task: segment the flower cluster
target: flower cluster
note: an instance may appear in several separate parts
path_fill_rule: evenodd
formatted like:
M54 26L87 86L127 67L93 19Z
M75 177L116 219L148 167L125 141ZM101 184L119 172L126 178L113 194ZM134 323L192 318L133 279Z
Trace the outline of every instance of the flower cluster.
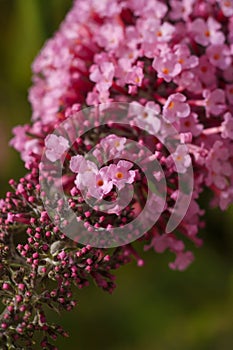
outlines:
M138 266L143 264L130 243L114 250L111 256L104 249L87 246L82 248L62 234L61 227L55 222L64 215L63 204L55 201L49 205L57 210L53 224L48 217L39 194L39 165L44 151L48 162L45 175L62 159L64 166L62 177L63 186L71 207L77 215L77 220L83 221L86 232L101 228L109 229L131 222L145 206L148 189L155 180L148 219L153 218L161 207L159 219L140 240L146 250L151 248L160 253L167 249L177 257L169 265L171 269L184 270L194 259L192 252L185 250L185 244L180 237L189 238L197 247L203 243L197 235L204 224L200 219L204 212L197 203L201 193L207 188L212 192L211 204L226 210L233 202L233 13L233 1L157 0L76 0L57 33L46 44L33 64L33 84L28 95L32 106L32 121L30 125L18 126L13 130L14 136L10 144L19 151L29 173L14 189L0 204L1 219L0 224L2 262L0 272L5 308L1 321L1 333L4 344L11 342L18 350L22 340L29 341L25 346L32 346L28 339L35 330L46 332L54 338L63 331L59 328L50 328L45 319L42 308L42 303L71 310L73 304L70 288L71 280L79 287L86 285L89 275L104 289L112 291L113 283L109 270L128 262L133 254L138 261ZM179 189L179 178L186 175L191 165L194 171L194 181L191 201L186 213L175 232L166 233L166 224L174 211L176 201L181 194L185 197L190 190L186 185ZM98 119L94 113L90 119L80 112L89 106L105 106L105 111L115 102L128 104L127 122L129 126L116 124L113 116L116 111L109 112L105 125L98 128ZM136 192L125 210L115 207L109 213L97 212L85 202L84 195L97 202L101 200L114 201L119 191L126 191L132 185ZM52 134L61 124L75 118L79 134L70 126L64 133ZM129 158L130 147L127 143L128 139L148 148L153 155L146 158L144 151L132 150ZM165 206L159 193L162 183L162 170L167 180L167 194ZM172 134L177 142L171 152L164 146ZM45 282L50 279L57 281L57 288L50 292ZM28 241L15 246L13 237L19 234ZM56 181L47 175L48 187ZM42 347L46 349L50 348L45 337ZM149 181L143 175L144 170L151 174ZM152 168L155 161L161 165L160 169ZM85 156L95 147L90 159ZM137 166L137 160L143 164L143 170ZM67 224L62 217L63 226ZM174 128L178 134L173 135Z

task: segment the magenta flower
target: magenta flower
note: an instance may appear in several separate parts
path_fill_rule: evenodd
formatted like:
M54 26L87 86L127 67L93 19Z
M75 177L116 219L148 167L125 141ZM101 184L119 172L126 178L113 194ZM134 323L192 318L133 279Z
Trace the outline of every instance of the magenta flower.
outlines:
M185 118L189 116L190 112L190 107L188 103L186 102L186 98L183 94L179 93L176 93L169 96L163 108L163 115L164 119L168 121L173 122L177 119L181 118Z

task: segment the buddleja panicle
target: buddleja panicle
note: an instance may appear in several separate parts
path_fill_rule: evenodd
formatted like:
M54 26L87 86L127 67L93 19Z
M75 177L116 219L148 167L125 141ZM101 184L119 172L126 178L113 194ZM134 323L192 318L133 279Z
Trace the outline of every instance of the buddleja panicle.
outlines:
M87 106L109 105L113 102L126 103L135 111L143 107L144 113L135 115L136 125L132 126L133 139L150 148L154 158L160 163L168 181L168 198L160 219L140 240L145 249L153 248L157 252L162 253L167 249L176 255L175 261L168 265L173 269L184 270L193 260L192 252L186 251L182 237L190 239L199 247L202 242L198 235L200 227L205 226L200 217L204 214L198 203L199 195L208 187L213 196L210 204L225 210L233 203L233 116L233 71L232 56L233 34L233 1L208 1L108 0L77 0L56 34L46 44L33 64L33 85L28 95L32 106L32 120L30 125L16 126L11 144L19 151L29 173L17 184L11 180L12 191L0 203L1 264L0 268L2 301L5 307L1 317L1 349L33 349L33 334L38 331L42 338L41 347L45 349L55 348L50 344L59 334L67 335L59 326L47 325L43 306L49 306L55 310L70 310L76 305L72 295L72 286L81 288L93 280L102 288L111 292L115 285L111 271L128 262L135 256L140 267L144 263L130 244L111 250L83 246L66 237L54 220L50 220L44 206L44 193L40 187L39 166L44 149L51 164L55 163L69 145L69 139L51 135L53 130ZM68 151L65 165L69 176L65 186L70 205L88 231L96 218L96 229L101 225L105 228L130 221L143 206L145 201L146 185L134 163L117 160L98 169L95 163L86 162L85 155L94 144L93 135L88 138L78 138L73 148ZM118 190L138 182L142 181L130 206L122 214L116 211L111 214L112 222L103 214L99 217L93 213L82 198L82 190L87 189L94 198L112 200ZM172 206L182 188L177 188L177 173L185 173L191 164L194 171L194 184L190 206L182 221L175 232L165 233L166 222L173 211ZM156 136L138 134L140 128L168 134L171 125L177 130L181 144L172 155L178 165L174 167L170 156ZM100 134L99 144L105 144L108 150L122 148L125 136L119 128L115 136L109 119L109 129ZM56 209L58 217L62 216L62 202L46 203ZM155 172L154 177L159 184L160 174ZM87 120L80 120L80 130L85 124ZM91 173L91 181L87 181L87 171Z

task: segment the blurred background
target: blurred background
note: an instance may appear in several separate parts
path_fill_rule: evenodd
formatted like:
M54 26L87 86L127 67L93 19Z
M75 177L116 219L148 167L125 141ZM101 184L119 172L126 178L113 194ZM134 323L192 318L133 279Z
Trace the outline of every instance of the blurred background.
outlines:
M70 339L60 339L57 343L58 349L81 350L204 350L228 350L233 348L233 207L226 213L222 213L218 210L209 210L207 214L207 228L199 234L205 239L203 248L194 250L197 259L185 273L170 271L167 265L174 258L169 254L158 255L153 252L141 253L146 262L144 268L137 268L135 261L117 272L117 288L113 295L108 295L93 285L77 293L78 305L75 311L60 315L49 314L50 320L62 324L70 333ZM25 173L23 166L18 154L8 146L13 126L30 122L30 106L27 101L27 91L31 83L31 63L47 38L53 34L71 5L72 0L0 0L0 158L0 198L8 189L8 179L12 177L17 179ZM206 197L202 199L204 207Z

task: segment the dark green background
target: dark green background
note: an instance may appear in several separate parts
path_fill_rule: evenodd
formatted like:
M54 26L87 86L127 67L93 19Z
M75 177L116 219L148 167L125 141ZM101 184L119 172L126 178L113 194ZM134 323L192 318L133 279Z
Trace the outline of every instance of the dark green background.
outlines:
M60 349L102 350L228 350L233 348L233 208L224 214L217 210L209 210L207 214L207 229L200 234L206 239L202 249L195 249L196 261L188 270L182 273L168 270L167 264L173 257L169 254L158 255L152 251L142 255L145 259L145 266L139 269L134 262L117 272L117 288L113 295L106 294L93 285L76 293L80 304L75 311L61 316L50 314L50 319L60 323L70 331L70 338L57 343ZM2 196L8 188L7 181L10 177L19 178L25 171L17 153L6 146L11 136L11 127L28 122L30 118L30 107L27 101L27 93L31 77L30 64L46 39L55 31L70 5L71 0L0 0L0 150L0 195ZM202 197L203 206L208 197Z

